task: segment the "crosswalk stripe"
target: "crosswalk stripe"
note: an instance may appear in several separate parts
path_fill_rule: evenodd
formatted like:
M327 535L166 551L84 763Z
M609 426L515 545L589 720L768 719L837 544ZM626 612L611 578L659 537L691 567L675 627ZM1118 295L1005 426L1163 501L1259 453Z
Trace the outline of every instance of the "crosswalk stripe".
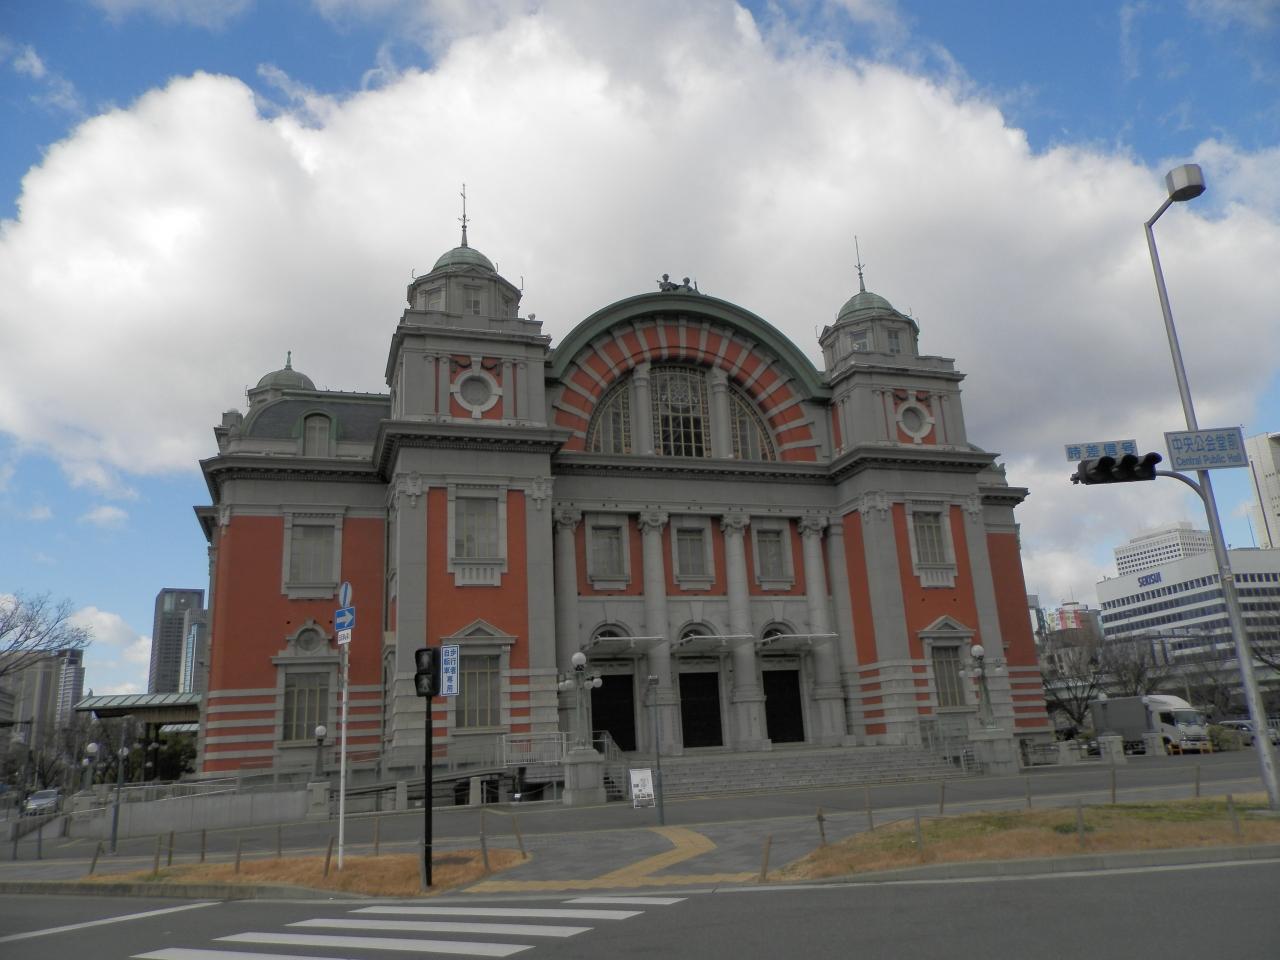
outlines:
M566 903L574 904L625 905L672 905L683 901L688 898L680 897L627 897L623 896L613 897L604 896L598 897L583 896L567 900Z
M191 948L165 948L144 954L133 955L132 960L344 960L346 958L310 956L284 955L273 953L269 954L256 952Z
M355 913L449 916L497 917L539 919L621 920L640 915L644 911L573 909L565 909L477 907L372 906L354 910Z
M317 918L287 924L291 927L314 927L385 931L432 933L458 933L521 936L568 937L589 931L591 927L450 921L370 920Z
M430 953L450 953L468 956L505 957L530 949L533 945L404 938L396 938L298 934L292 933L248 932L216 938L222 941L242 943L246 942L290 946L304 946L367 949Z

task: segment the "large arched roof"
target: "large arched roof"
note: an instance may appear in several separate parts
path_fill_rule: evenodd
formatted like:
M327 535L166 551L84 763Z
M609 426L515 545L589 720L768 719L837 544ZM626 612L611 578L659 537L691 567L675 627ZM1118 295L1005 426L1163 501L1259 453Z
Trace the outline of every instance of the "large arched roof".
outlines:
M548 376L557 380L563 379L574 359L601 335L616 325L656 315L682 315L711 321L729 327L773 353L779 362L801 387L806 399L827 399L831 394L816 367L785 335L759 316L735 304L702 294L657 292L638 295L614 303L599 310L578 324L553 350Z

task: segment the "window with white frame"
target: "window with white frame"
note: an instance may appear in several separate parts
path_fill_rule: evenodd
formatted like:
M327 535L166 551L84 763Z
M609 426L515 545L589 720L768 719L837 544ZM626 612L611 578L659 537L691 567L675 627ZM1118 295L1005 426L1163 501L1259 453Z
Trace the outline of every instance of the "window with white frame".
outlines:
M619 589L626 585L629 578L628 535L625 515L615 515L588 516L586 524L588 557L588 576L596 587Z
M303 456L330 456L330 420L327 416L316 414L305 417L303 427Z
M960 647L955 645L942 645L934 644L931 649L931 656L939 708L966 706L961 666Z
M672 520L672 543L675 578L681 585L708 586L714 578L712 549L709 523L706 518L686 517Z
M758 518L753 518L751 525L755 573L757 582L767 589L785 589L793 585L794 579L791 551L789 522Z
M948 506L943 503L907 503L907 514L913 571L924 587L954 587L956 568L948 520Z
M487 497L459 497L455 502L454 557L460 559L492 559L498 556L498 504L496 499Z
M731 435L733 456L737 459L746 460L775 460L773 446L763 419L750 399L735 389L731 389L729 394L730 402Z
M448 531L450 547L448 566L457 586L497 586L506 567L506 490L495 486L458 484L450 486L448 506Z
M666 456L704 458L711 455L710 418L705 375L699 368L677 367L655 367L651 374L652 417L656 453Z
M283 554L282 592L294 599L319 599L331 597L336 589L339 576L341 549L341 514L299 513L287 512L285 518Z
M309 671L305 672L289 672L285 674L281 734L282 741L312 741L315 737L315 729L318 724L327 723L330 676L328 672Z
M461 653L460 658L460 679L459 692L454 701L454 726L463 729L488 728L501 726L501 656L497 654L475 654Z
M469 286L464 289L464 294L466 305L466 312L473 315L481 315L481 290L477 287L471 287Z

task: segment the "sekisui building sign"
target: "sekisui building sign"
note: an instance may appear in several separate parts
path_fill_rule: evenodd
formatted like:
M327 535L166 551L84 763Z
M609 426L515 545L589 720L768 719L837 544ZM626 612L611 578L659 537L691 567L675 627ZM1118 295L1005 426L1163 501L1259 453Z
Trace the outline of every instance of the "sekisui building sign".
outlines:
M1200 470L1222 468L1248 467L1248 458L1241 429L1237 427L1204 430L1169 432L1164 433L1169 454L1169 465L1172 470Z

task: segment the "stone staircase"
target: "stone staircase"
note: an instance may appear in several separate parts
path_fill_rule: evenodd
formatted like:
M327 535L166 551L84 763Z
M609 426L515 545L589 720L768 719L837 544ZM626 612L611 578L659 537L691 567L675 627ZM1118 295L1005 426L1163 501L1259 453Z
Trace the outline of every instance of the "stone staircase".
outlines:
M973 766L963 767L957 762L918 748L897 746L860 746L840 748L788 747L757 753L699 751L683 756L661 758L663 792L666 797L686 797L815 787L940 780L976 775ZM627 756L630 767L652 767L652 756L636 753Z

